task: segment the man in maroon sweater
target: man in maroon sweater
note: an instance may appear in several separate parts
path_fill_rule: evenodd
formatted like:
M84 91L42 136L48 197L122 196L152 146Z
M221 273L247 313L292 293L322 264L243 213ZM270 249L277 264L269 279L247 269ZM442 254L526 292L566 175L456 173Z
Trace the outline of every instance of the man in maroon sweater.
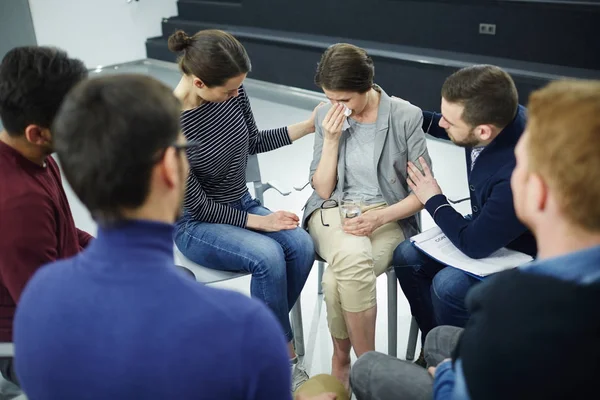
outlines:
M13 319L16 305L23 289L36 270L47 263L74 255L87 246L92 236L76 228L62 184L58 165L50 155L53 151L51 129L52 122L67 92L76 84L87 77L87 70L81 61L69 58L66 53L57 49L45 47L20 47L8 52L0 65L0 117L5 130L0 132L0 342L11 342ZM0 371L6 379L16 382L11 359L0 359Z

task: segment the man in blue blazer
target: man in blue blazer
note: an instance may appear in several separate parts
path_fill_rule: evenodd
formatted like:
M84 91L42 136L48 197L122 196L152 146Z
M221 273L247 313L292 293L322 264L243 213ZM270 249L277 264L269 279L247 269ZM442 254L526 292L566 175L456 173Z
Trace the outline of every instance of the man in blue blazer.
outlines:
M425 163L423 174L414 165L409 164L409 185L436 223L456 247L469 257L478 259L486 257L504 246L534 256L537 251L534 238L529 230L518 220L514 210L510 179L515 163L514 149L525 127L526 121L526 109L518 103L518 94L513 81L509 74L497 67L489 65L476 65L459 70L447 78L442 88L441 114L425 111L423 129L431 135L441 139L449 140L465 149L472 214L465 218L451 206ZM439 325L449 325L464 327L469 316L464 301L467 291L480 280L457 269L448 267L434 260L418 250L407 239L397 247L394 254L393 264L401 286L410 303L412 313L420 326L423 341L431 329Z

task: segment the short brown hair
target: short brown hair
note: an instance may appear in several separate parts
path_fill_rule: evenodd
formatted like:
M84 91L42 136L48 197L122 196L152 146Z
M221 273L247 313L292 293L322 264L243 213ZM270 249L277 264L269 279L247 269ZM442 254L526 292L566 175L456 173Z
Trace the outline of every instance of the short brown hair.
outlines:
M235 37L228 33L220 30L202 30L190 37L183 30L178 30L168 38L169 49L174 52L183 53L178 60L179 67L184 74L197 76L208 87L223 86L230 79L249 72L251 68L250 60L244 47Z
M485 124L491 124L500 128L506 127L515 117L518 106L518 94L514 82L508 73L496 66L490 65L475 65L458 70L446 79L442 87L441 95L447 102L461 104L464 108L462 116L463 121L472 127Z
M339 43L329 47L322 56L317 68L315 79L316 85L323 89L334 91L342 91L364 93L368 91L373 87L374 71L374 67L373 62L365 50L354 45L343 43Z
M600 232L600 81L587 81L564 80L553 82L543 88L532 93L529 100L529 113L527 131L528 138L527 145L530 171L537 173L545 179L553 192L557 195L560 207L565 215L572 223L589 231Z

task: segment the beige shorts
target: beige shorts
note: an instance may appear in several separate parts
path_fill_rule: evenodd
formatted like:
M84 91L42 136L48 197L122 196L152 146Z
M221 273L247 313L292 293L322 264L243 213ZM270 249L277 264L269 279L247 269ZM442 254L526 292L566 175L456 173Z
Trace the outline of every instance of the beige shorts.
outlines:
M322 285L327 309L327 319L331 334L336 338L342 339L349 338L343 312L360 312L368 310L376 305L376 277L385 272L390 266L394 250L404 239L404 235L398 223L394 222L383 225L366 238L344 233L338 207L329 209L320 209L314 212L309 220L308 226L309 232L314 241L316 251L329 265L324 273ZM365 208L364 214L386 206ZM324 222L327 226L322 223L321 216Z

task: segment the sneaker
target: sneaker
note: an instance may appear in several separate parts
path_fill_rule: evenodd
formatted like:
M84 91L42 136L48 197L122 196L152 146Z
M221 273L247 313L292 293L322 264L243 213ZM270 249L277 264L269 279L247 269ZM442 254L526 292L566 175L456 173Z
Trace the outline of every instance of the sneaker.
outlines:
M424 353L422 349L418 358L418 359L414 361L414 365L415 364L423 368L427 368L427 364L424 358Z
M292 386L291 390L294 392L305 382L309 379L308 373L306 371L303 365L296 359L294 360L291 366L292 368Z

